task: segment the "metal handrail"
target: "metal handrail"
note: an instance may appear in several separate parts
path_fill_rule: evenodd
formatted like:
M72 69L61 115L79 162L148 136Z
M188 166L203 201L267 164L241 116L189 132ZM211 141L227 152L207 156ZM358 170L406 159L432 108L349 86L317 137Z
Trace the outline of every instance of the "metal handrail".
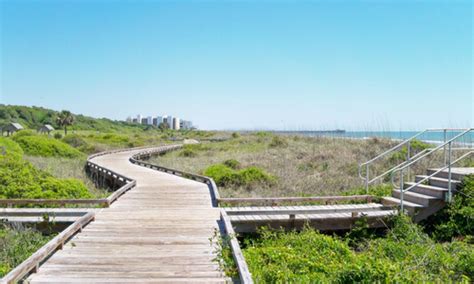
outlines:
M440 146L444 146L445 154L445 164L447 159L446 155L447 135L447 131L461 131L465 134L464 132L468 132L472 130L472 128L431 128L420 132L401 142L395 146L371 159L363 163L359 164L358 169L358 174L361 179L365 181L365 187L368 194L369 185L374 182L378 180L400 168L404 166L415 158L415 159L426 152L426 151L435 148L429 148L422 151L411 157L410 156L411 149L410 148L410 142L412 141L421 135L428 132L433 132L440 131L444 132L444 143ZM393 167L381 174L371 179L370 174L369 166L374 162L387 155L399 149L405 145L407 145L408 150L407 153L407 160ZM362 169L365 165L365 176L362 175Z
M398 188L400 191L400 205L402 213L405 205L403 204L404 198L404 192L410 190L416 186L420 184L427 179L426 177L421 181L419 181L407 189L404 189L403 171L420 160L441 149L442 148L446 149L446 146L448 146L448 161L444 163L445 165L442 169L435 173L438 173L447 168L448 170L448 201L451 201L452 192L451 191L451 168L454 163L456 163L471 154L474 151L471 151L463 155L459 158L454 161L451 161L452 155L452 143L459 138L474 130L474 128L469 128L442 144L432 149L426 153L412 160L403 166L399 167L392 172L391 175L392 184L394 184L395 173L400 172L400 187ZM431 177L435 175L430 175ZM445 157L446 160L446 154Z
M415 163L421 159L442 148L445 146L450 144L455 140L474 130L474 128L470 128L466 130L459 134L442 144L434 148L430 148L432 149L427 153L417 158L412 160L407 164L404 166L403 166L392 172L392 175L397 171L403 170L408 167Z

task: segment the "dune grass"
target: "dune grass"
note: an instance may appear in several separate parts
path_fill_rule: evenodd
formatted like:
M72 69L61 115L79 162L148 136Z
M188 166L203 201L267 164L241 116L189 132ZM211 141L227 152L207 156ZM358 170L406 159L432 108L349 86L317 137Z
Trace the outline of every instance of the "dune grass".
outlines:
M35 167L50 174L56 178L63 179L68 179L72 178L81 181L88 189L90 193L94 198L99 198L106 197L111 194L104 188L98 188L90 178L86 175L84 167L86 162L86 158L78 159L63 158L53 157L47 157L25 156L24 158L28 161Z
M349 192L363 192L363 182L358 175L358 165L397 144L397 142L385 139L377 139L359 140L318 137L314 138L307 137L275 135L267 132L259 132L247 134L239 134L226 141L216 142L206 142L196 145L186 145L183 149L152 158L151 162L185 171L203 174L209 167L221 164L228 160L233 159L243 168L254 167L261 169L277 179L275 183L268 186L256 185L250 187L246 186L221 186L219 189L223 197L303 196L318 195L337 195ZM374 164L371 168L372 176L390 168L398 162L402 161L405 149L401 149L400 153L390 155ZM436 155L414 166L414 173L423 173L422 169L436 164L440 159L440 155ZM417 143L417 147L413 150L412 154L430 146L423 143ZM382 182L389 182L388 177Z

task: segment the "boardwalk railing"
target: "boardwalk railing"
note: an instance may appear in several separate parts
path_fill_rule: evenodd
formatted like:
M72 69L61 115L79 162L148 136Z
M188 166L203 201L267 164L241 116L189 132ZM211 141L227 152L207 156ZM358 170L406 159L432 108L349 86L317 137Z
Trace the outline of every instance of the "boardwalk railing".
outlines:
M232 251L233 257L238 269L240 279L242 284L250 284L254 282L252 278L246 262L237 239L236 240L236 235L229 218L225 210L221 209L220 214L221 218L221 222L223 223L226 233L229 237L230 246Z
M124 193L132 188L136 185L137 182L123 175L100 166L95 163L90 161L93 158L104 155L118 152L129 151L131 149L121 150L106 151L89 156L87 160L86 167L87 169L103 176L103 178L107 177L115 181L113 182L122 186L106 198L94 199L0 199L0 205L6 205L6 207L11 207L21 205L51 205L63 207L67 205L97 205L103 207L108 207Z
M218 190L216 185L213 179L208 177L196 174L178 170L169 168L162 166L145 162L141 159L147 159L154 155L161 154L182 148L182 145L171 145L144 151L132 156L130 159L130 162L145 167L156 170L190 179L207 184L211 192L212 203L214 207L218 207L218 205L220 198Z
M2 278L1 281L3 283L16 283L22 279L29 274L37 271L41 263L51 255L57 250L63 248L65 242L66 242L90 222L94 220L95 214L96 213L90 212L83 216L78 218L75 222L68 227L62 232L51 240L45 245L28 258Z

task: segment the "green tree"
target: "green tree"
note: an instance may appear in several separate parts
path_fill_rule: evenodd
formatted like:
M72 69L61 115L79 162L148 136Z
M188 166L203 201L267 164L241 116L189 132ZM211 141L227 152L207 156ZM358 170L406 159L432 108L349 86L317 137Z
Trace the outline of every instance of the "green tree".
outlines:
M70 111L64 110L58 114L57 120L57 123L60 127L64 127L64 132L66 136L67 134L67 126L69 126L73 124L75 119L73 115Z
M159 124L158 128L163 131L164 130L169 129L170 127L168 123L167 122L163 122Z

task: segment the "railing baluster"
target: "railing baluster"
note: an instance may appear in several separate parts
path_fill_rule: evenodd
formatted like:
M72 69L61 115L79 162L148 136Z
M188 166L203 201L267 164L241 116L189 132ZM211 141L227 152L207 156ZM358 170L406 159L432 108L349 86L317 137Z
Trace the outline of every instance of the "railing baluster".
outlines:
M451 184L452 174L451 170L452 166L451 164L452 152L452 142L449 142L448 145L448 192L447 201L450 202L451 202L452 198L452 194L451 190L452 182Z
M400 209L403 214L404 212L404 194L403 177L403 168L400 172Z

